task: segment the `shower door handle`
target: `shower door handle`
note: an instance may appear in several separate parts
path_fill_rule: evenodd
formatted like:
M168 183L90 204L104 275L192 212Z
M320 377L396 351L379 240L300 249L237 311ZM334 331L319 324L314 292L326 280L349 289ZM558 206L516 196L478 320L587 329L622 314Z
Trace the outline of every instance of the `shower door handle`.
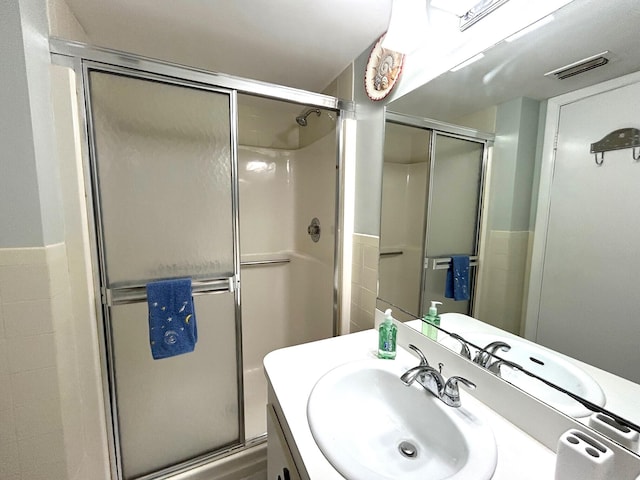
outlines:
M114 288L102 288L102 303L109 307L117 305L145 302L147 300L146 291L146 285L133 285L129 286L122 286ZM192 280L192 296L196 296L214 293L232 293L239 287L239 283L234 275L228 277L209 280Z

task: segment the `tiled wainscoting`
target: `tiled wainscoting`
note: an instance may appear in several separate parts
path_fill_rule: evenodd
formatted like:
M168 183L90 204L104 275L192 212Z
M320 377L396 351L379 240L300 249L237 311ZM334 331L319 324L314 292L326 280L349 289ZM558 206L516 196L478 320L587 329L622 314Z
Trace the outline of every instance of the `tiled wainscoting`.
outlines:
M87 412L83 400L79 369L89 369L87 362L80 362L76 352L77 333L74 326L65 244L59 244L47 247L0 249L0 480L72 480L86 478L88 454L99 440L86 434L83 422L89 414L96 418L101 412Z
M351 312L350 333L368 329L374 328L374 316L378 286L379 237L361 234L353 234L353 254Z
M0 249L0 316L2 329L0 329L0 382L2 389L0 396L0 476L3 480L44 479L66 479L68 474L65 452L56 342L54 335L54 310L58 294L55 268L49 268L60 254L64 254L64 248L44 248Z
M502 231L494 230L489 232L484 253L482 276L479 283L477 310L476 317L486 322L515 334L519 334L523 311L523 299L531 241L533 237L532 232L526 231Z

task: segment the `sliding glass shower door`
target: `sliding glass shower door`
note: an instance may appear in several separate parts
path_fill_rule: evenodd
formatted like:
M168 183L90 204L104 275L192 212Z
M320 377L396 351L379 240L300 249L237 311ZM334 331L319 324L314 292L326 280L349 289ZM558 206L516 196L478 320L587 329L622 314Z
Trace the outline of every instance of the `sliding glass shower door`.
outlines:
M427 312L431 301L443 301L442 311L471 314L478 252L482 189L484 172L485 142L434 132L431 140L430 181L427 205L427 216L424 270L422 292L422 315ZM470 293L469 300L456 301L445 297L445 288L447 271L450 267L452 255L465 255L470 257L471 267L469 271Z
M242 397L239 313L237 227L237 185L234 129L235 93L148 75L140 75L124 69L86 66L84 70L87 105L96 230L115 445L115 456L120 478L129 479L155 474L242 443ZM154 280L191 277L199 338L193 352L155 361L151 356L145 284Z

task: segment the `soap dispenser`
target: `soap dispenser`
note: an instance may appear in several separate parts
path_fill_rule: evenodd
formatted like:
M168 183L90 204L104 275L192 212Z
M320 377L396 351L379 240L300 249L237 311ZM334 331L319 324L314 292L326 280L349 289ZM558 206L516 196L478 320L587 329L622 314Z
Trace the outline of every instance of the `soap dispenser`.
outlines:
M437 340L438 333L438 329L434 327L440 326L440 316L437 311L437 305L441 305L442 302L435 301L431 301L431 306L428 311L428 314L424 316L422 324L422 333L434 340Z
M391 314L392 310L388 308L385 312L385 316L384 321L380 324L379 329L378 357L382 359L395 359L396 355L396 346L397 326L393 323Z

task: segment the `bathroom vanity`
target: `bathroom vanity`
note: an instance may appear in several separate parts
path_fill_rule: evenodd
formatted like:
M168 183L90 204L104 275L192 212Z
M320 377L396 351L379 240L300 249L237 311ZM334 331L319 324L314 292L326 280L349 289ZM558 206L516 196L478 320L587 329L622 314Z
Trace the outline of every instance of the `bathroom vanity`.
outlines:
M510 385L444 347L426 338L407 325L398 322L398 354L395 360L380 360L376 357L377 331L371 330L274 351L265 357L264 364L269 386L268 423L268 480L306 479L313 480L335 480L347 478L326 458L311 430L308 414L309 398L319 381L329 372L348 364L374 365L378 362L384 362L385 368L403 372L419 364L419 359L407 348L410 343L417 345L425 354L431 365L444 364L442 372L445 377L460 375L474 382L478 387L472 393L460 387L462 405L455 414L477 418L489 427L495 439L497 458L491 480L530 479L554 479L556 464L556 446L561 435L570 428L581 429L591 435L596 435L581 424ZM608 446L616 455L616 476L611 478L634 479L640 472L640 463L637 458L609 441ZM375 391L374 385L369 391L349 396L344 402L359 402L364 410L369 402L367 395ZM424 390L424 411L411 411L417 420L427 409L429 401L439 402ZM371 433L363 433L359 447L371 440ZM367 461L375 466L375 455ZM395 451L397 446L392 443L389 447ZM605 439L597 438L605 444Z
M377 331L367 331L275 351L265 358L265 368L269 382L268 478L272 480L290 478L331 480L344 478L325 457L313 437L307 416L307 405L309 396L317 381L329 371L346 363L367 360L397 363L400 370L406 370L419 364L417 358L400 346L396 360L376 360ZM555 456L553 452L462 390L462 409L471 409L488 424L493 432L498 452L498 458L493 479L510 479L515 478L528 479L554 478ZM423 391L426 410L429 394ZM289 471L289 477L285 477L284 468ZM421 412L413 412L418 417Z

